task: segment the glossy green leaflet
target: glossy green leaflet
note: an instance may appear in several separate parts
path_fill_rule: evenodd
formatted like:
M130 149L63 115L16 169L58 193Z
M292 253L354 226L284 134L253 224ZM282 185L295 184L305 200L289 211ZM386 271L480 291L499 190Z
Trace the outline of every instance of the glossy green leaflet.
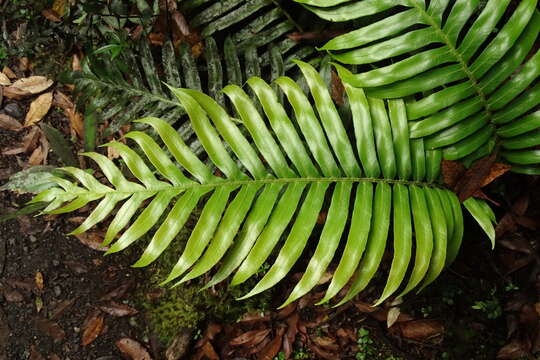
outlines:
M296 0L325 20L334 21L361 20L362 27L328 41L321 49L329 52L337 62L357 66L353 72L343 71L344 79L355 86L363 87L369 96L384 98L405 98L411 138L424 138L427 149L442 149L444 158L451 160L463 159L467 164L497 149L502 158L513 166L512 171L527 174L540 174L540 90L540 52L537 47L540 31L540 13L537 7L538 0L526 0L515 2L508 0L433 0L429 1L421 0Z

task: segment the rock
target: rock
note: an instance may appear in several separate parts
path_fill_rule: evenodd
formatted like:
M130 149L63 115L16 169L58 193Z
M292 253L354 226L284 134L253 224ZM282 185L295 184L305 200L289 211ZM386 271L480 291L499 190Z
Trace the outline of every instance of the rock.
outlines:
M165 356L166 360L178 360L182 358L187 352L192 338L192 330L188 329L183 329L173 340L170 346L166 351Z
M22 119L24 115L23 111L17 103L8 103L4 108L4 112L8 115L13 117L17 119Z

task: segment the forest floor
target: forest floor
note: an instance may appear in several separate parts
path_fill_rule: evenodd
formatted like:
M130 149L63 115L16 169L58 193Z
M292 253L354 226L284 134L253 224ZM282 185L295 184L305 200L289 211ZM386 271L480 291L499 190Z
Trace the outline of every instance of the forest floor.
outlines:
M496 249L491 251L488 241L471 219L466 219L466 236L458 259L436 282L418 295L407 297L403 303L387 303L377 308L369 306L384 286L384 276L376 277L368 289L347 305L335 308L314 305L323 295L322 286L280 311L275 310L298 279L305 264L300 263L279 288L248 306L222 296L227 285L199 292L200 282L189 284L172 297L167 289L156 287L155 270L130 268L137 255L137 249L118 255L104 256L99 244L104 234L98 230L80 237L66 236L90 209L82 208L76 216L42 216L24 215L0 223L0 360L104 360L127 359L138 360L181 359L355 359L360 360L481 359L538 359L540 352L540 281L539 232L535 228L540 215L540 190L537 179L506 173L484 190L501 205L496 210L500 223ZM35 125L23 127L37 94L16 98L3 96L0 88L0 186L16 173L33 165L59 165L57 155L53 153L41 127ZM62 58L38 59L46 72L34 65L32 57L11 57L4 60L2 72L11 82L34 75L44 75L54 81L59 68L72 67L72 54L63 54ZM55 82L48 90L53 93L52 107L38 122L56 129L66 138L74 139L73 122L83 119L65 109L74 104L70 89ZM12 214L31 198L27 195L3 190L0 194L0 215ZM182 306L168 304L189 293ZM384 256L382 269L389 269L391 254ZM81 141L72 141L76 152L82 151Z

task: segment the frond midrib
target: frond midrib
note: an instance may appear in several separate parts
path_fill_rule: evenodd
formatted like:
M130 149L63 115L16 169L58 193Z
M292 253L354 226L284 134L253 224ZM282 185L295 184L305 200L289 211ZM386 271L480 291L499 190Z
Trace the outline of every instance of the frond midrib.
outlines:
M118 194L151 193L166 191L183 191L193 189L203 189L223 187L237 187L251 185L282 184L303 183L307 184L322 183L343 183L347 182L352 183L368 182L375 183L400 184L408 186L437 187L444 188L438 184L429 182L413 180L392 179L361 177L300 177L296 178L277 178L255 179L229 180L225 179L202 184L197 182L188 183L180 185L172 185L153 188L146 187L140 190L128 191L123 191L116 189L106 192L97 192L89 190L92 194L102 194L104 195L113 193Z
M487 98L482 89L479 82L474 75L462 55L454 45L453 45L448 36L438 24L432 16L430 16L428 12L417 4L418 3L413 2L414 8L419 12L421 16L435 31L439 38L449 50L451 54L459 65L464 74L467 76L469 82L475 91L482 104L484 112L488 115L491 123L493 117L491 112L489 109L489 105Z

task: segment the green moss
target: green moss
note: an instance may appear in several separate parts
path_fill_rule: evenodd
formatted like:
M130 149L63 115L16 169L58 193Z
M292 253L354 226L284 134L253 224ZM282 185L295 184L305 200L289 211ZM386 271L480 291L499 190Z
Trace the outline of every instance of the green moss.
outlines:
M190 328L195 329L206 321L225 322L234 322L246 312L259 311L264 311L270 308L270 303L272 296L272 290L242 301L236 301L237 298L247 293L258 281L259 277L255 276L244 284L234 287L228 287L226 282L211 289L201 290L208 279L203 276L173 288L167 286L162 287L163 295L154 300L150 300L142 294L141 299L145 299L142 304L146 312L146 316L153 331L166 345L183 328ZM159 283L165 279L176 262L190 231L185 229L175 241L149 270L152 274L143 291L147 294L154 289L159 288Z

